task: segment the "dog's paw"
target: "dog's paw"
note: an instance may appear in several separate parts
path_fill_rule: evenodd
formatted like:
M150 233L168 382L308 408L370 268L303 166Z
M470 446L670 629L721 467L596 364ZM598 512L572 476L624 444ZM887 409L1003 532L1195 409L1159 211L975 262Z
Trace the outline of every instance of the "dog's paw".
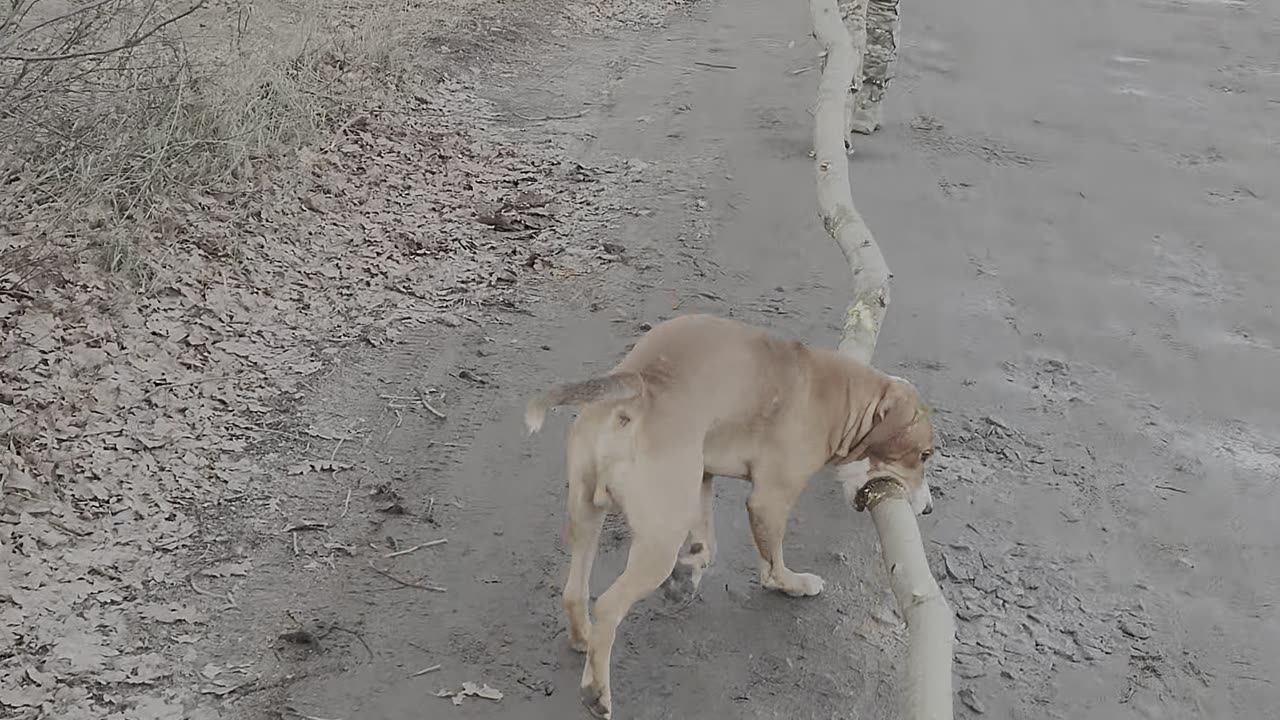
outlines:
M690 564L682 561L676 563L669 577L663 582L662 586L665 599L669 602L680 605L686 604L692 600L697 587L694 577L696 569Z
M597 688L592 685L587 685L580 688L580 693L582 701L584 705L594 717L604 720L609 720L611 717L611 702L609 698Z
M793 581L790 588L786 591L793 596L815 596L821 593L825 587L825 581L820 576L810 573L798 573L793 576Z
M814 596L820 594L825 587L825 582L820 576L809 573L797 573L787 572L784 578L770 577L762 583L766 588L779 591L792 597L799 597Z

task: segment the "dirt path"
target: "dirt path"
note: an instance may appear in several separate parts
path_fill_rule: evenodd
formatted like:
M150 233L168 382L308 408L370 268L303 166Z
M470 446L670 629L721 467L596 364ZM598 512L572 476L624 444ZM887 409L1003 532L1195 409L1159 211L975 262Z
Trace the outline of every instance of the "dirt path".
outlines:
M939 411L944 448L935 476L939 511L921 522L937 572L959 615L958 716L1128 718L1261 717L1280 703L1275 558L1280 424L1280 324L1272 306L1279 262L1275 124L1280 88L1273 38L1278 16L1255 3L1149 2L1077 12L1059 2L905 2L903 59L882 133L856 142L854 192L896 273L894 302L876 361L916 382ZM561 542L564 416L532 440L523 436L519 408L541 386L608 367L646 324L685 310L730 313L812 342L833 343L848 281L841 257L816 228L809 149L815 65L804 4L742 0L711 5L655 34L580 44L490 88L496 101L531 118L587 112L579 118L531 122L519 132L583 137L582 158L633 158L632 212L606 241L624 246L627 263L597 282L547 286L531 313L422 333L341 365L300 416L321 432L368 439L309 451L371 469L367 476L299 481L294 519L327 519L330 534L297 533L299 544L261 547L257 587L240 595L245 621L226 656L260 655L264 640L299 623L337 624L315 649L282 646L271 663L299 680L243 703L251 716L348 718L584 718L576 693L582 661L567 649L557 597L566 559ZM837 487L819 477L804 497L789 535L788 558L828 579L824 596L800 602L760 591L738 483L720 482L717 523L722 552L697 603L674 614L656 597L638 606L621 631L614 678L619 718L883 718L898 692L903 633L895 624L870 523L847 508ZM611 524L595 580L597 591L617 573L625 552L625 531ZM434 694L469 680L504 692L501 702L469 698L458 708ZM404 587L367 568L370 559L402 580L444 586L446 593ZM449 542L387 559L380 556L442 538ZM427 388L444 419L414 401Z

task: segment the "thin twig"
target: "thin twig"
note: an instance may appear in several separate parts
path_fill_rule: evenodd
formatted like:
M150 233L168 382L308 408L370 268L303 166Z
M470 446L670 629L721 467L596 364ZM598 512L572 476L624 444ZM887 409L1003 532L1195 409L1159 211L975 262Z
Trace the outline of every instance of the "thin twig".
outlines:
M425 408L439 419L445 419L446 415L431 405L425 392L418 390L419 399Z
M86 531L71 527L59 519L49 516L46 520L51 526L81 538L89 536L93 532Z
M388 579L404 587L443 593L448 591L444 587L414 583L403 580L388 572L378 567L370 561L367 564L370 569Z
M238 611L240 608L238 604L230 593L221 594L201 588L196 582L193 575L188 581L191 588L199 594L219 599L224 600L229 604L223 610L233 609Z
M384 558L388 559L409 554L421 549L437 546L448 542L448 538L443 538L435 540L406 549L393 552L383 555Z
M310 522L304 521L285 528L284 532L296 533L303 531L317 531L330 529L328 523L320 522Z
M398 408L394 410L397 417L397 421L387 432L384 438L384 443L388 442L394 431L399 428L403 421L403 415Z
M338 625L329 625L328 628L330 632L335 630L346 633L354 637L363 645L369 656L369 659L365 662L370 662L374 659L375 655L370 647L361 634Z
M205 0L200 0L186 10L159 23L148 31L117 46L103 49L77 52L58 55L35 56L7 55L0 56L0 60L24 62L53 62L109 55L138 46L145 40L169 25L176 23L205 6Z
M227 375L225 376L207 377L186 381L160 384L153 388L144 395L144 398L149 398L154 393L164 389L194 385L206 382L213 382L237 378L240 375Z
M700 61L695 61L694 64L700 66L709 68L720 69L735 70L739 68L736 65L722 64Z
M436 664L429 667L423 669L411 675L410 677L418 677L440 670L443 666L440 664Z
M355 483L354 483L348 487L340 518L345 518L349 512L350 504Z
M302 713L290 707L285 707L286 711L300 720L343 720L340 718L328 718L310 715Z
M516 111L510 111L512 115L522 120L530 122L539 122L574 119L583 117L588 111L584 110L576 113L563 115L554 115L548 114L541 117L537 117L527 116Z
M1187 490L1177 487L1168 485L1160 484L1156 484L1154 487L1158 489L1166 490L1184 494L1188 494Z

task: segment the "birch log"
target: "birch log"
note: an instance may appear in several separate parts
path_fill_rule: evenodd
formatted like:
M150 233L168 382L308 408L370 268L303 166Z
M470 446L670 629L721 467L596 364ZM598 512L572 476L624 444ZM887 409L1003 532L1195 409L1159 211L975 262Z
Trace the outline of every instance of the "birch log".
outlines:
M865 33L846 31L846 23L856 25L859 10L865 23L866 0L854 0L843 22L835 0L809 0L815 37L825 52L815 111L814 151L816 156L817 198L824 229L845 255L852 273L853 297L846 313L839 351L870 364L889 301L890 270L872 234L853 204L845 142L849 132L850 108L848 97L860 78L865 47L855 47L855 39L865 44ZM870 511L880 539L885 566L895 598L909 631L907 717L911 720L952 720L952 670L955 628L953 614L928 566L917 522L903 486L891 480L866 481L866 463L852 463L842 467L841 478L861 474L846 488L857 487L856 506Z

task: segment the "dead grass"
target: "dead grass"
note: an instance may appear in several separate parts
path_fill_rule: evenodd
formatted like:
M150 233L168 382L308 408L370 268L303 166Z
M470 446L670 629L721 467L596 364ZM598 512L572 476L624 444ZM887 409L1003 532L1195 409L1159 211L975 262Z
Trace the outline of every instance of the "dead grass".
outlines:
M2 287L27 292L51 259L91 252L105 269L137 279L146 272L139 248L172 234L174 203L193 193L241 192L263 173L288 165L293 149L320 142L380 94L403 91L438 59L424 50L424 39L484 20L484 13L469 15L460 3L354 5L320 1L299 5L209 0L16 0L11 12L0 20L0 197L0 219L9 237L0 232L0 268L24 267L26 272L7 274ZM490 3L464 3L479 11Z

